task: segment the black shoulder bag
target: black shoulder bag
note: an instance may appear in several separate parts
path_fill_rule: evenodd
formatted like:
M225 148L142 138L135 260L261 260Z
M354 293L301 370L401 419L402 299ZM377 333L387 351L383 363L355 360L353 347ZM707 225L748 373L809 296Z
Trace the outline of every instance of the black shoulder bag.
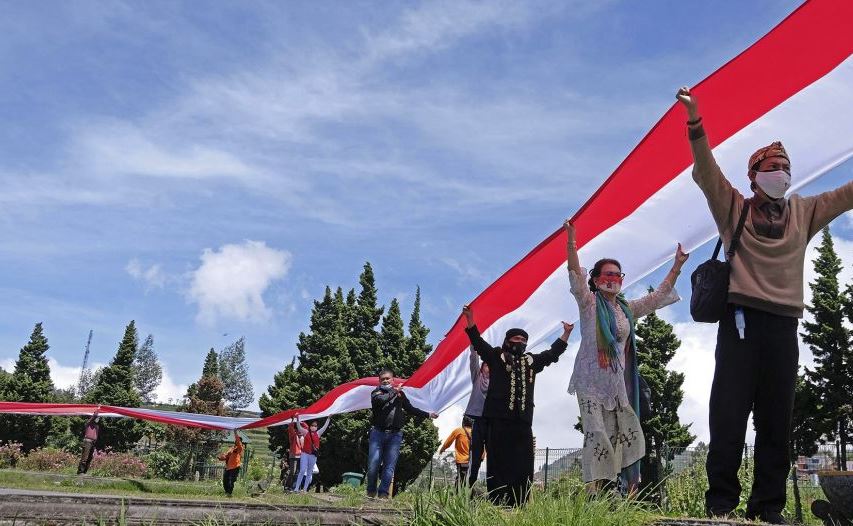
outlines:
M734 257L744 225L746 217L750 204L750 200L745 200L741 214L724 261L720 261L717 259L722 246L722 238L718 239L715 249L711 258L698 266L691 276L692 291L690 305L690 312L693 319L698 322L715 323L719 322L726 310L731 266L730 261Z

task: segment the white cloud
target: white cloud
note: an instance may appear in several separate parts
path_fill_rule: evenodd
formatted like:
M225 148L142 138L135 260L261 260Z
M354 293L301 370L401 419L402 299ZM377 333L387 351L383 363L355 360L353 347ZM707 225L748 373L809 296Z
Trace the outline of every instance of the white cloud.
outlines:
M232 244L223 245L218 251L205 249L200 258L202 263L192 274L192 280L188 296L189 301L198 304L197 320L204 323L212 323L218 318L227 318L247 321L263 321L270 317L271 313L264 301L263 295L273 282L284 277L290 268L292 257L289 252L270 248L264 242L247 240L242 245Z
M162 377L161 382L155 390L154 394L157 401L163 403L171 401L176 403L180 401L187 392L188 385L177 383L173 380L169 374L167 367L163 364L162 371Z
M233 155L209 146L193 144L191 139L165 145L154 139L162 135L155 129L145 129L127 122L107 121L88 124L88 128L76 135L73 150L83 162L96 171L110 177L118 175L142 175L160 177L200 178L220 176L245 177L251 174L252 170Z
M55 387L65 389L76 386L79 381L81 366L69 366L59 363L56 359L51 357L48 361L52 381ZM163 365L161 382L155 391L155 399L160 402L179 401L185 395L188 385L177 383L171 378L167 367ZM14 369L15 359L0 359L0 367L11 373ZM94 371L107 365L103 363L90 363L89 368Z
M128 263L125 268L126 272L135 279L146 283L147 288L158 288L162 289L165 285L167 277L159 264L153 264L147 268L137 259L133 258Z

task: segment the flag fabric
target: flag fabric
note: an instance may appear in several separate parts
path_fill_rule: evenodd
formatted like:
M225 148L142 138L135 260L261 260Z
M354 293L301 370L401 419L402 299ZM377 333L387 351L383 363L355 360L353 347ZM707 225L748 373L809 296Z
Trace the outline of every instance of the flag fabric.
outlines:
M805 3L763 37L690 90L701 102L705 129L718 164L734 186L748 195L747 160L754 150L775 140L782 140L792 160L793 191L803 187L853 156L853 33L848 26L853 17L853 2L846 0L812 0ZM691 178L692 159L686 132L686 112L675 102L574 217L580 261L587 266L603 256L619 258L626 276L625 287L634 284L672 258L678 242L689 252L718 235L705 199ZM531 335L528 347L533 349L558 333L561 320L577 320L576 303L571 299L565 260L565 233L559 228L471 302L479 329L486 340L499 345L507 328L522 327ZM424 364L402 384L414 406L440 412L468 394L471 388L467 352L469 344L461 315ZM297 410L307 418L370 408L370 392L377 383L375 378L364 378L338 386L309 407ZM239 425L245 428L285 424L296 411L295 409ZM175 418L191 426L224 426L230 422L211 419L187 420L186 412ZM151 419L167 417L160 414L143 414L141 410L110 409L120 415Z

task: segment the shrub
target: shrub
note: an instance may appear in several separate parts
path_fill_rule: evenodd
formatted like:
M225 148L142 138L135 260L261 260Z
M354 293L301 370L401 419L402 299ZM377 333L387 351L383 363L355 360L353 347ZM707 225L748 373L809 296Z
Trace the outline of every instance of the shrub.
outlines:
M264 465L261 459L254 456L248 461L247 472L247 476L249 480L255 481L259 481L265 478L269 469Z
M97 476L128 478L139 478L144 476L147 471L147 467L144 461L133 454L124 452L120 453L111 451L108 449L104 451L96 451L93 457L90 469L90 473Z
M14 468L19 460L22 456L22 450L21 452L22 445L20 442L10 441L0 446L0 468Z
M19 459L16 467L23 470L61 472L74 469L77 463L77 457L70 453L62 450L51 448L39 448L30 451L27 455Z
M183 478L185 458L164 449L152 451L146 458L148 469L147 476L153 478L161 478L169 480L179 480Z

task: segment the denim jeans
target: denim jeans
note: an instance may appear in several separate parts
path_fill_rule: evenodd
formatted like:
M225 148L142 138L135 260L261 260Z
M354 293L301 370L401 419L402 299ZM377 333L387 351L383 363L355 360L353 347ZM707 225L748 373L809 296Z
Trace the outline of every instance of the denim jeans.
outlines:
M373 427L370 432L369 437L368 472L367 477L367 493L371 495L388 496L402 441L402 431L385 432ZM377 493L377 479L380 473L381 465L381 478Z
M293 488L294 491L307 491L311 483L313 476L313 472L317 459L315 455L303 452L300 459L300 465L298 477ZM303 484L303 479L304 481L304 487Z

